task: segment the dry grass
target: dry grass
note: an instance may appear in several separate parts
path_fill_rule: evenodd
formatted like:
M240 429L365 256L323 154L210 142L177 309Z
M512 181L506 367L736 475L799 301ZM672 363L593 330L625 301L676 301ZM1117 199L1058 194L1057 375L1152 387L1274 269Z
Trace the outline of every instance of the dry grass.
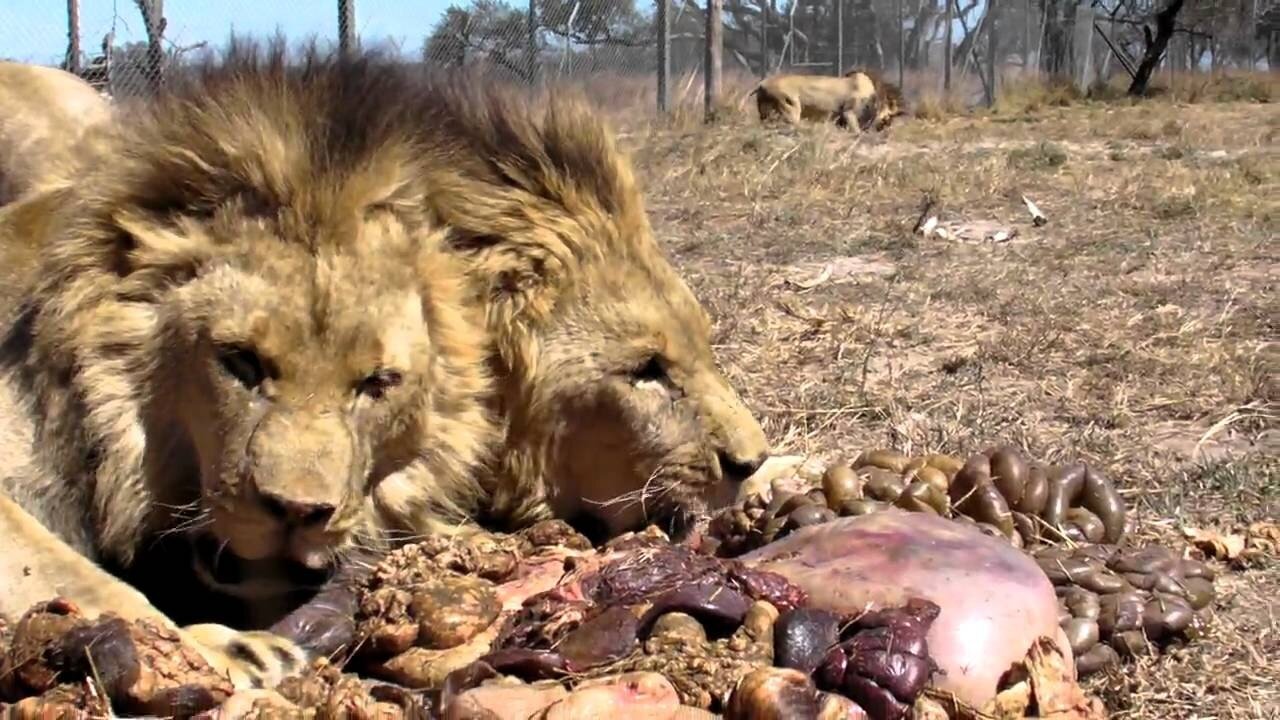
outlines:
M909 451L971 452L992 441L1011 440L1048 461L1077 456L1105 469L1124 488L1143 536L1176 543L1185 524L1229 529L1242 522L1280 515L1280 388L1276 380L1280 294L1280 118L1270 106L1243 103L1193 105L1160 100L1146 104L1038 103L1033 110L905 121L883 136L852 137L830 127L764 130L745 112L708 129L686 121L623 128L644 179L657 233L718 320L717 347L727 372L762 418L778 450L848 457L869 446L890 445ZM1119 718L1273 718L1280 703L1280 566L1226 573L1215 621L1207 638L1171 656L1139 665L1096 683ZM960 243L911 234L923 196L934 197L943 221L990 220L1018 230L1017 239L1001 245ZM1036 229L1020 201L1025 193L1049 215L1050 224ZM813 279L833 261L831 279L811 289L787 281Z

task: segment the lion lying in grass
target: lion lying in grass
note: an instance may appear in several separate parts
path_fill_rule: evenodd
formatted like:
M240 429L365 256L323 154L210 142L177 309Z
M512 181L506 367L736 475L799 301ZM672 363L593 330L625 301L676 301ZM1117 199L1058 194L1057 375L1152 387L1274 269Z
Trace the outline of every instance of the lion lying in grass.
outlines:
M896 117L904 113L902 94L896 86L883 80L877 73L863 70L853 70L840 77L782 74L772 76L760 82L748 95L755 95L759 117L762 122L780 119L797 126L801 120L834 121L837 126L857 131L873 128L878 131L886 129Z

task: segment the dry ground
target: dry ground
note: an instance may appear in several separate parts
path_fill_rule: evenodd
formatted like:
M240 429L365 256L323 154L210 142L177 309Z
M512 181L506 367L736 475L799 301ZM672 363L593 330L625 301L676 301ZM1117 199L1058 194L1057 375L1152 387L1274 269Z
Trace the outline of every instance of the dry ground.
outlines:
M1137 535L1178 544L1183 526L1231 529L1252 520L1280 517L1280 388L1276 377L1280 305L1280 107L1245 103L1182 105L1166 100L1139 104L1084 104L1003 115L904 121L882 137L854 138L833 128L763 129L747 114L732 115L711 129L689 121L622 127L623 142L635 153L658 235L718 320L717 348L726 370L762 417L778 450L848 457L873 444L911 451L972 452L991 441L1012 440L1043 459L1082 458L1105 469L1124 488L1138 522ZM1094 684L1119 718L1256 718L1280 716L1280 566L1273 564L1225 574L1210 636L1172 656L1124 669ZM933 195L943 222L992 221L1019 232L1009 243L963 243L912 234L922 197ZM1051 220L1034 228L1020 198L1025 193Z

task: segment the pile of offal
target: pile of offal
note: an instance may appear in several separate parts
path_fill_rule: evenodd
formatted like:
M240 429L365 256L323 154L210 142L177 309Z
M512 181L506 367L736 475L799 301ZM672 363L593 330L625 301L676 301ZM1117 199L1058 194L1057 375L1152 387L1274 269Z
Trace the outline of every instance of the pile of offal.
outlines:
M861 454L853 463L786 471L676 544L654 527L595 546L560 521L543 522L518 533L437 537L401 548L367 571L346 573L276 627L326 657L272 691L238 692L162 627L105 616L90 619L58 599L37 607L1 629L0 706L11 717L99 717L110 714L232 718L634 718L1056 718L1105 718L1106 708L1078 685L1077 678L1133 657L1196 638L1214 596L1213 573L1205 564L1158 546L1125 545L1125 507L1110 480L1086 464L1043 465L1008 447L996 447L962 461L944 454L910 458L885 449Z

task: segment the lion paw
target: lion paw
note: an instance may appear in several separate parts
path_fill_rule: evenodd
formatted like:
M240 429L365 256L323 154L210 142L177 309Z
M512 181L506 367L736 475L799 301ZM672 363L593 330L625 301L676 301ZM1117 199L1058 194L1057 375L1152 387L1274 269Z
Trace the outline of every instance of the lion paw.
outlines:
M200 624L184 627L182 631L202 655L218 671L225 674L237 689L272 689L284 679L302 670L310 660L307 652L287 638L266 631L238 631L219 624Z

